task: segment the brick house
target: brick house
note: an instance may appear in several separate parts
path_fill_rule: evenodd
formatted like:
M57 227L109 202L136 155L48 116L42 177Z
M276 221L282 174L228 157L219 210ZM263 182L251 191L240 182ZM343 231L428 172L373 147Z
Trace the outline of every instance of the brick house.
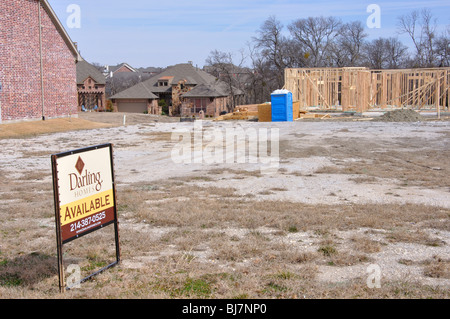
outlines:
M116 74L121 73L137 73L138 71L134 68L129 65L130 64L125 63L121 63L121 64L115 66L105 65L103 73L104 73L105 77L112 77Z
M162 110L161 104L166 104L169 115L178 115L185 116L198 115L202 110L205 115L212 116L217 116L223 111L228 109L232 97L225 82L221 81L204 71L193 66L189 63L184 64L178 64L168 68L159 74L132 87L110 97L116 111L125 112L137 109L131 106L135 103L141 104L140 110L145 108L145 104L148 104L148 113L156 114L160 114ZM233 93L235 97L243 97L243 92L233 87ZM165 103L157 103L158 100Z
M0 121L16 121L28 119L42 119L71 116L77 116L76 62L81 59L76 47L70 38L47 0L0 0L0 81L2 88L0 95Z
M102 72L101 72L95 67L86 61L82 60L77 62L76 66L77 72L78 105L78 111L87 111L91 110L106 111L106 95L105 97L106 80Z
M216 117L220 115L220 113L224 111L229 112L232 104L230 90L227 84L222 81L217 81L217 82L199 85L182 95L181 112L181 116L186 116L199 115L202 111L206 116ZM241 91L235 88L233 88L235 96L237 94L237 101L240 101L242 97Z

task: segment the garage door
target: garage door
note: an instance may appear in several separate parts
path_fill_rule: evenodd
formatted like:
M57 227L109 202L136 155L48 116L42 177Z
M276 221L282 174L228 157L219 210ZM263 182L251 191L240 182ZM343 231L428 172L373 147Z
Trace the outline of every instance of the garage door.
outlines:
M146 102L122 102L118 101L118 111L120 112L133 113L143 113L148 111Z

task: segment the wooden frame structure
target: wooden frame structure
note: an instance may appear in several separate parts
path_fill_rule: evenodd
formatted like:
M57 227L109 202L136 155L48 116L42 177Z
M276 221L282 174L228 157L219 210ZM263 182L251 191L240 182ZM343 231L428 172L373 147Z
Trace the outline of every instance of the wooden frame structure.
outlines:
M374 109L399 108L426 109L435 108L439 113L441 109L448 109L450 97L449 87L450 83L450 68L417 69L379 70L370 70L366 68L352 67L350 68L316 68L308 69L302 68L285 70L285 88L293 93L293 100L300 102L300 108L305 109L309 107L315 107L321 110L334 110L364 112Z

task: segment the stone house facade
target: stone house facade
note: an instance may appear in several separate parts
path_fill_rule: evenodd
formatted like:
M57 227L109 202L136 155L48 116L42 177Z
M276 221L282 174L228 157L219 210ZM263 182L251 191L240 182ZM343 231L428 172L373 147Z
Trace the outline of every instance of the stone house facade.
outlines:
M103 74L95 67L86 61L84 60L78 62L76 66L77 70L78 107L78 111L89 111L93 110L98 111L106 111L106 97L105 93L106 87L106 80Z
M229 108L231 99L230 91L226 83L203 71L188 63L186 64L177 64L166 69L162 73L110 97L111 101L117 106L117 110L121 112L128 112L135 109L141 110L145 108L144 103L158 103L165 104L167 108L165 112L172 116L198 116L202 110L203 114L211 117L218 116L220 112L225 111ZM162 109L160 105L159 108L154 107L148 109L148 113L157 114L161 114ZM243 92L233 87L234 98L243 96ZM131 102L139 105L132 105Z

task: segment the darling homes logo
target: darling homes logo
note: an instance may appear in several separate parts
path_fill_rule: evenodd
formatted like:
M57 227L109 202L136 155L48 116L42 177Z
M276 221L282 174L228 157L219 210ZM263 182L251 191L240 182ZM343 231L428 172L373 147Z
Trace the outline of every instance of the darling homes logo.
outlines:
M75 197L80 197L85 195L89 195L91 193L100 191L102 186L103 181L101 178L101 172L92 173L87 170L85 170L83 175L83 170L85 165L80 155L75 166L78 175L74 173L69 174L70 184L70 190L75 192Z

